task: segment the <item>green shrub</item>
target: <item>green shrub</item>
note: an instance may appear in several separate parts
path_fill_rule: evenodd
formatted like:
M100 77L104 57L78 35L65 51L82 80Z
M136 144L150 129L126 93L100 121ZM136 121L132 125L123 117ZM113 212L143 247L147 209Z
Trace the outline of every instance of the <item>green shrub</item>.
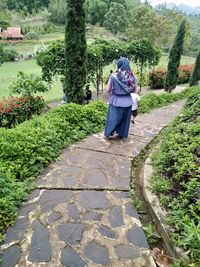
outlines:
M168 221L175 229L173 236L175 242L189 252L190 261L197 265L200 264L199 257L200 249L200 229L199 225L200 217L199 209L200 205L200 171L199 166L200 162L199 158L200 154L199 150L200 146L200 120L199 116L200 98L200 87L193 87L193 91L186 103L182 113L167 129L162 136L162 141L160 149L153 157L154 174L152 178L153 182L152 186L159 195L169 199L166 203L169 212ZM162 177L160 182L163 186L163 179L165 179L167 184L170 184L168 190L159 190L163 188L158 186L158 177ZM189 91L187 89L183 95L188 95Z
M16 216L17 214L17 209L22 200L24 200L26 196L28 191L30 190L31 186L30 182L18 182L3 173L0 172L0 243L3 239L3 235L4 229L13 224Z
M29 33L36 33L39 39L39 35L50 33L54 32L55 30L55 25L51 23L47 22L49 23L45 23L41 25L22 25L22 31L25 36Z
M181 92L179 93L172 93L174 94L167 93L163 93L158 95L154 93L149 93L142 97L140 103L139 113L145 113L155 108L161 107L179 100L186 98L194 92L196 91L196 87L190 87L192 88L187 88Z
M166 78L167 71L164 69L154 69L154 70L149 72L148 77L148 85L149 85L151 89L160 89L164 88L164 82ZM193 64L190 64L186 65L181 65L179 68L179 73L178 77L177 84L184 84L189 82L190 78L194 68L194 66Z
M14 61L19 55L16 50L12 49L8 50L10 49L4 49L4 47L2 46L0 46L0 63Z
M0 102L0 127L2 127L11 128L24 121L29 119L35 114L40 114L42 110L45 106L45 102L44 102L43 98L39 97L25 96L27 97L12 97L12 96L7 99L5 98L4 97L2 102Z
M18 79L11 84L10 87L11 93L23 95L21 96L30 96L35 94L36 93L41 92L45 92L49 90L49 88L43 81L41 77L33 74L25 74L24 72L20 71L19 73L18 71L17 77Z
M39 37L38 33L34 32L27 32L25 35L25 39L30 40L38 40L39 38Z

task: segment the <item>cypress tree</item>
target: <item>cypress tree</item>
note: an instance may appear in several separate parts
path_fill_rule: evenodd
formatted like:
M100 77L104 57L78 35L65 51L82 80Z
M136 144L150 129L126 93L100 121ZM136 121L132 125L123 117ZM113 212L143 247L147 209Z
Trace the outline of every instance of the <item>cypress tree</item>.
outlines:
M86 49L85 24L84 0L67 0L67 16L65 32L65 80L64 84L65 92L67 96L67 101L77 103L79 104L83 103L84 97L84 87L86 80Z
M179 73L179 69L181 57L183 50L184 39L186 31L186 20L183 20L180 25L176 36L172 47L170 51L169 57L168 68L166 78L164 83L164 87L166 91L170 92L176 87Z
M200 79L200 50L199 53L197 56L194 70L190 79L189 84L191 86L198 84L198 82Z

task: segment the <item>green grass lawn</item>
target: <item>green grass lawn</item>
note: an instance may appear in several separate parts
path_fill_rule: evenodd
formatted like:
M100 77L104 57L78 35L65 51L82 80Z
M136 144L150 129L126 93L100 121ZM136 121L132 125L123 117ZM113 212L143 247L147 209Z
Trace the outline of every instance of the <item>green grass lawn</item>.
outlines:
M193 57L186 56L182 56L181 58L181 62L182 66L184 64L194 64L195 62L195 58ZM168 63L168 54L163 54L161 58L159 63L159 67L166 67Z
M33 73L39 75L41 74L41 68L36 64L36 60L26 60L18 63L8 62L4 63L0 68L0 100L1 100L3 96L8 97L10 93L9 88L10 84L16 79L16 76L19 71L23 71L26 73ZM46 93L43 93L43 96L46 102L50 102L57 101L62 99L62 95L61 84L59 80L59 78L57 81L53 82L50 91ZM190 64L194 63L195 59L195 58L183 56L181 62L181 64ZM104 71L104 75L105 79L109 74L110 69L114 70L117 68L116 67L114 63L105 67ZM167 65L168 60L167 57L168 57L165 53L161 58L159 65L159 66L163 67ZM135 68L134 64L132 64L132 68L134 69ZM27 46L27 52L30 47Z
M18 63L7 62L3 64L0 68L0 100L1 100L3 96L8 97L10 93L9 87L12 82L16 79L16 76L19 71L23 71L27 73L33 73L39 75L41 75L41 68L36 64L36 60L25 60L27 61L22 61ZM59 80L52 83L52 87L49 92L43 94L44 97L47 102L51 102L52 101L61 99L62 95L61 85Z

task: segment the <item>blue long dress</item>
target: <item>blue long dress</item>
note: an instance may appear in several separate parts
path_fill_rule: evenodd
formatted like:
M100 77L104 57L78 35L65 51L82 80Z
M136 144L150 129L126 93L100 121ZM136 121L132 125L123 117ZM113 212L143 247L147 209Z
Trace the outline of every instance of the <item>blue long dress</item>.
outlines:
M107 114L106 124L104 134L107 138L108 137L114 132L118 133L117 134L123 138L127 138L128 136L129 129L131 116L131 109L133 102L130 93L129 94L125 92L124 91L121 85L117 82L115 74L111 74L108 85L107 91L111 93L111 95L109 99L109 106Z

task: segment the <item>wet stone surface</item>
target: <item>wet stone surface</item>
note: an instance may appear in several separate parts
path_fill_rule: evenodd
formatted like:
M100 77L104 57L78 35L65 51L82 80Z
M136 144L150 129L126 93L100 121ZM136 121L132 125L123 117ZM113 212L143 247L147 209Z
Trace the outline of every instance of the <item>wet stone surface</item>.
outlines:
M64 241L68 244L72 245L76 245L80 243L82 238L83 230L84 232L85 225L81 224L73 223L65 223L67 224L59 225L58 226L58 235L59 239Z
M9 267L14 267L17 263L21 255L21 250L19 246L17 245L15 245L10 247L2 254L0 254L0 259L1 257L2 262L0 262L0 266Z
M67 247L63 249L61 253L61 260L60 260L63 265L69 267L82 267L87 266L85 261L70 247Z
M121 208L119 207L115 207L111 210L110 211L108 215L108 218L110 223L113 228L122 226L124 224L122 214Z
M84 256L89 259L98 264L105 265L109 264L110 262L109 254L107 248L100 245L94 242L86 245L84 249Z
M98 231L103 235L109 238L116 238L116 233L115 232L111 230L112 229L106 226L103 225L99 227Z
M103 153L96 151L92 151L80 148L75 148L70 151L70 154L68 150L65 155L64 153L58 161L54 163L54 167L45 175L41 176L37 181L37 188L45 188L44 187L51 189L59 188L74 189L96 189L129 190L130 184L130 176L131 162L128 158L115 155L107 153ZM78 162L74 161L74 157L78 157L80 159ZM63 158L65 158L65 162L63 162Z
M5 243L8 243L15 240L22 240L22 239L24 235L25 230L27 226L27 218L18 218L15 223L13 227L12 228L10 227L7 231L5 239Z
M58 212L54 212L50 215L49 215L48 219L48 223L51 224L52 224L58 220L62 217L62 216L63 215Z
M62 203L70 199L72 194L66 191L48 190L44 192L43 193L39 201L39 202L41 205L43 211L45 212L53 209L57 204Z
M133 204L134 203L127 203L125 206L125 207L127 214L137 219L139 219L138 213L137 212Z
M135 259L141 257L141 255L138 249L135 248L129 245L120 245L116 247L115 246L115 251L117 255L120 259Z
M77 207L76 204L72 203L73 204L69 204L67 208L69 216L73 219L75 220L80 218L80 215Z
M146 240L146 237L141 227L138 227L128 230L128 238L129 242L138 247L140 247L149 248L148 244Z
M45 227L38 221L34 221L32 226L34 231L34 232L31 239L30 254L29 252L28 260L32 262L46 262L50 261L51 257L51 248L49 242L49 233L46 227Z
M106 210L108 207L109 209L110 204L109 200L106 197L106 193L104 192L88 191L84 191L80 193L79 198L79 202L81 206L81 207L89 209L99 209Z
M90 221L100 221L102 216L102 215L96 212L89 211L87 212L86 212L83 218L83 220Z

